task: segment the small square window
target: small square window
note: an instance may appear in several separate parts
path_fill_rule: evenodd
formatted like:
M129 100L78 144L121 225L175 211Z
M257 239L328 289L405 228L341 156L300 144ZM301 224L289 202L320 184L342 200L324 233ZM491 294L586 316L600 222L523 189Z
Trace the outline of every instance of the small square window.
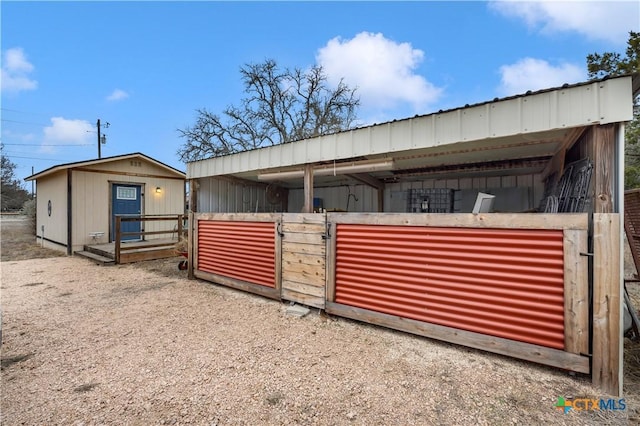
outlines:
M120 200L136 200L137 198L137 188L133 187L122 187L118 186L117 189L117 193L116 198Z

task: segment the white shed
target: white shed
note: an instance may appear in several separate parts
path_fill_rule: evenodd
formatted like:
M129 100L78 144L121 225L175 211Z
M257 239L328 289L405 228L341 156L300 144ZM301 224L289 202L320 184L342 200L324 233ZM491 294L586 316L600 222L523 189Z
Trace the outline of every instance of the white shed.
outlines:
M30 176L26 180L36 182L37 210L37 242L44 246L71 254L82 249L87 244L114 242L115 218L119 215L143 216L148 215L179 215L185 212L185 173L141 153L133 153L123 155L57 165ZM172 224L159 222L150 224L154 229L142 229L143 222L127 224L129 232L159 231ZM133 240L141 237L132 235Z

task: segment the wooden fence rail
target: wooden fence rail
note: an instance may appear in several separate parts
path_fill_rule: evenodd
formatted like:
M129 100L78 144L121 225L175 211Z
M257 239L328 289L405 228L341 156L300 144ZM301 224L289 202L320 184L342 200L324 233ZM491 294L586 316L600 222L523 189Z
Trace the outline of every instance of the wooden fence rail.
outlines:
M187 229L184 225L185 215L179 214L174 215L134 216L116 216L115 221L115 260L117 264L156 259L175 256L177 253L175 246L179 242L181 237L186 237L186 233ZM141 222L141 224L152 222L165 222L172 221L177 223L170 229L155 231L122 232L122 222ZM135 236L140 237L140 241L123 244L122 237L130 237ZM168 237L147 239L147 236L169 235Z

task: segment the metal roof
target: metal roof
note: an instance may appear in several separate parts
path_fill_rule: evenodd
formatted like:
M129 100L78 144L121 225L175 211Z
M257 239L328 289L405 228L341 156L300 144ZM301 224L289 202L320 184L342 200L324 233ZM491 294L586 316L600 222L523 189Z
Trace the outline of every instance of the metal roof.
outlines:
M456 173L477 170L482 164L495 164L519 170L515 173L540 173L549 159L575 137L577 129L596 124L604 124L630 121L633 117L633 91L638 80L630 76L621 76L538 91L420 116L413 117L279 145L193 162L187 164L187 179L226 175L258 182L260 174L299 169L306 164L322 165L352 161L392 158L394 162L393 170L375 171L370 174L379 179L386 180L405 175L433 174L456 167ZM314 184L330 184L339 180L339 175L314 180ZM291 187L300 186L300 178L290 178L280 184Z
M138 153L133 153L95 159L87 160L56 165L42 171L34 174L25 178L25 181L37 180L38 179L63 170L89 166L99 164L135 158L143 159L156 165L166 170L176 176L184 178L185 177L185 173L170 166L141 153L137 152Z

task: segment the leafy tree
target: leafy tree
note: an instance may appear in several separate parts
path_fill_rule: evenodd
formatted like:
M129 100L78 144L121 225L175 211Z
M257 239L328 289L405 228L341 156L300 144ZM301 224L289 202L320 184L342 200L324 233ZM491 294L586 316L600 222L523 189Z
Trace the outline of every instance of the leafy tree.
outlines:
M618 53L612 52L606 52L601 54L595 53L587 56L587 65L590 80L612 76L631 74L640 72L640 32L636 32L630 31L629 36L628 45L624 56ZM640 96L634 97L634 119L626 126L625 133L625 188L630 189L640 187Z
M238 106L228 106L220 116L203 109L197 109L198 118L193 126L177 130L186 141L177 152L184 162L220 156L261 147L275 145L340 131L351 128L356 118L355 111L360 104L354 90L341 81L336 88L329 88L322 66L315 66L306 71L298 69L280 69L274 60L267 60L263 63L244 65L240 70L246 96Z
M19 180L15 176L15 172L16 164L14 163L2 153L0 156L0 168L1 186L0 190L1 206L2 211L15 210L21 209L24 203L30 198L29 194L21 185ZM4 149L0 144L0 152Z

